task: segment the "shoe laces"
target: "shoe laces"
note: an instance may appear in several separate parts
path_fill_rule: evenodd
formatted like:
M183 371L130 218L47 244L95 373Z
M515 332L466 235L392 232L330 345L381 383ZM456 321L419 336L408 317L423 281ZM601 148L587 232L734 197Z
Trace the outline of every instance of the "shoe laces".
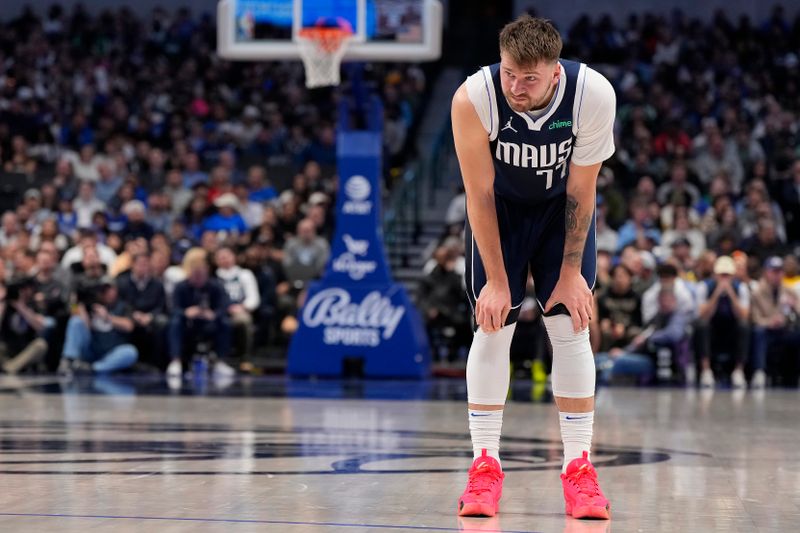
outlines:
M596 496L600 494L600 489L597 480L596 471L589 465L585 464L580 466L580 468L568 476L568 479L578 487L581 494L589 496Z
M478 494L492 490L493 485L497 483L502 478L502 474L499 470L492 468L488 463L482 463L470 469L467 490L467 492Z

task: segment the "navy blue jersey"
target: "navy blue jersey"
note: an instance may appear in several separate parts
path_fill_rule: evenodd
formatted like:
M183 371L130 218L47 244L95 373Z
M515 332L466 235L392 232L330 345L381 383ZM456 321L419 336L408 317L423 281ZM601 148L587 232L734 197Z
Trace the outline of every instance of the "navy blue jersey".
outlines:
M555 109L546 109L540 118L534 118L524 113L518 113L509 106L502 92L500 63L484 68L485 73L490 74L492 79L497 112L497 136L490 141L495 171L494 189L497 195L523 204L538 204L565 194L576 131L573 114L577 83L582 63L560 59L564 75L558 83L566 86L556 88L556 96L549 105L558 105Z

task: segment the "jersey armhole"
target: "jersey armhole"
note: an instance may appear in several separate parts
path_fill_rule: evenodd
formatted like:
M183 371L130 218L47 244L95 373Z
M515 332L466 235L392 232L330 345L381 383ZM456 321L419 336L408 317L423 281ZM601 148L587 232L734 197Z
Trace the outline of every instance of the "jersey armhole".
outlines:
M493 80L489 67L482 67L481 70L468 77L466 81L466 88L468 96L490 140L494 140L498 132L498 113Z

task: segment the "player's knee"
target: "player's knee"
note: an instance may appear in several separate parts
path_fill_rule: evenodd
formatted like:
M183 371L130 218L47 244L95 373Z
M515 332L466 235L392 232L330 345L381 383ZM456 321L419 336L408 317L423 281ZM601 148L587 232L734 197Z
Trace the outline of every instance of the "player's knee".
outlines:
M552 383L554 395L558 397L571 398L585 398L593 396L595 391L595 366L589 338L588 327L575 334L572 320L569 315L558 315L544 317L544 322L553 350L553 360Z
M480 330L475 333L469 354L466 371L467 377L468 401L473 404L484 405L503 405L506 399L509 383L510 364L509 360L510 348L516 323L504 327L493 333L486 333Z

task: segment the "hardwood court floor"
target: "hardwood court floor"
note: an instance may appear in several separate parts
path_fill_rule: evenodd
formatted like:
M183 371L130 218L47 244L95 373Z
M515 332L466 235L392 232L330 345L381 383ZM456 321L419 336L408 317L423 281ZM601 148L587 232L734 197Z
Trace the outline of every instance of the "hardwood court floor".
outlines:
M800 520L800 392L792 391L741 392L664 389L602 389L597 399L594 460L613 511L611 523L565 518L559 477L560 441L553 404L510 402L504 420L503 463L507 473L500 514L494 519L456 519L455 508L471 458L463 400L342 399L342 395L395 398L416 396L395 393L422 389L421 398L463 396L463 385L388 383L349 385L301 382L236 383L224 391L213 384L194 384L176 394L155 383L97 380L78 385L47 378L16 380L0 378L0 531L227 532L272 531L276 532L473 531L575 532L680 531L797 531ZM446 389L456 392L442 395L430 392Z

